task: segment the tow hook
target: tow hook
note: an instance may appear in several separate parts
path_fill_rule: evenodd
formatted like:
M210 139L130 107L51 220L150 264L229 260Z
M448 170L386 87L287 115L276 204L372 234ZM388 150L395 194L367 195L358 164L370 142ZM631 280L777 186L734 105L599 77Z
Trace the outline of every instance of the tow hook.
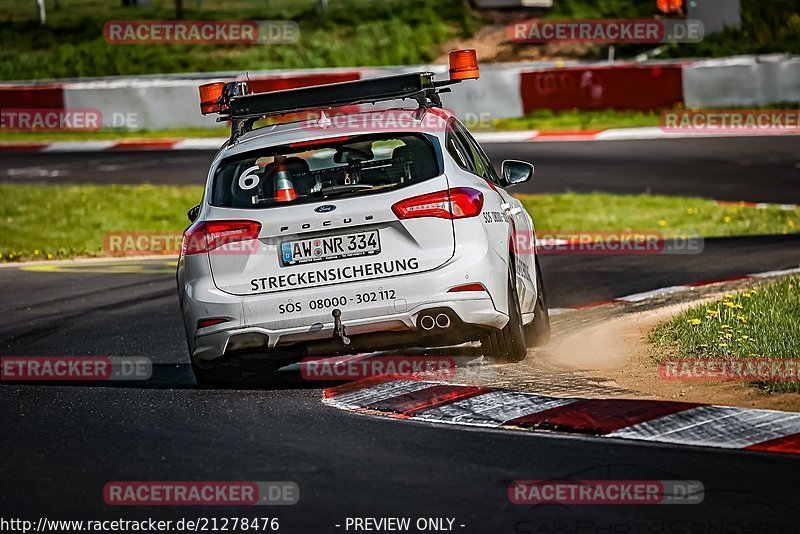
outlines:
M350 338L346 336L345 328L341 320L341 310L337 308L332 311L332 315L334 320L334 329L333 334L334 338L340 339L344 345L350 345Z

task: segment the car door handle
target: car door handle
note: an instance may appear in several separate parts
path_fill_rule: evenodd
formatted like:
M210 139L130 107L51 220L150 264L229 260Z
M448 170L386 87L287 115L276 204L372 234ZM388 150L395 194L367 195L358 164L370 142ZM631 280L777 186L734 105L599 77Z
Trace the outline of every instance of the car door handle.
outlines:
M508 213L513 216L517 215L518 214L522 212L521 208L517 207L511 208L513 209L508 210Z
M505 211L509 211L511 208L511 204L509 203L504 203L500 205L500 208Z

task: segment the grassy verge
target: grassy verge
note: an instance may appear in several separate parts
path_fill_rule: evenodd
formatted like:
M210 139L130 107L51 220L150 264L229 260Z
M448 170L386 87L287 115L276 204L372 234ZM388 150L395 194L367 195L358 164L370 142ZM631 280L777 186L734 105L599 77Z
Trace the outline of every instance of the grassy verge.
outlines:
M698 57L721 57L737 55L779 53L800 54L800 0L741 0L741 27L708 35L699 43L668 44L657 57L661 58ZM655 2L647 0L560 0L554 4L554 8L547 16L551 18L599 19L651 19L655 14ZM617 47L617 57L630 58L654 48L652 44L624 44ZM607 45L596 45L589 48L586 57L605 58L607 54Z
M153 0L151 9L140 7L123 8L119 1L93 0L64 0L58 10L48 1L48 25L42 28L35 19L36 2L26 2L23 9L11 0L0 0L0 79L7 80L166 73L173 72L246 71L273 69L417 64L432 61L442 53L441 47L447 40L470 36L483 24L461 0L338 0L330 2L327 13L321 13L318 0L222 0L218 2L185 2L185 20L291 20L297 22L300 32L299 42L292 44L256 45L187 45L109 44L103 38L103 25L108 20L175 20L174 0Z
M658 326L650 335L650 341L657 346L671 351L682 357L699 358L797 358L800 353L800 278L793 276L778 282L737 294L730 294L713 303L696 307ZM800 383L793 382L761 384L766 391L800 391Z
M0 261L16 261L40 259L58 259L82 256L104 256L104 235L113 232L146 232L180 233L189 225L185 212L199 202L202 195L202 187L140 186L24 186L2 184L0 188Z
M567 131L600 130L615 128L646 127L659 126L661 118L660 113L647 113L635 111L616 111L612 110L590 111L575 111L555 112L548 110L540 110L518 118L508 118L496 120L493 125L495 130L514 130Z
M18 261L104 255L104 238L111 232L138 232L181 233L188 225L185 212L201 200L202 188L194 186L53 186L0 184L0 261ZM800 223L800 212L720 206L708 200L654 196L619 196L603 194L569 194L520 197L541 230L597 230L658 230L668 235L698 235L702 236L751 235L796 232Z
M668 237L685 235L692 236L713 237L794 233L800 231L800 210L787 211L774 207L763 209L718 204L711 200L689 197L674 197L650 195L615 195L598 193L584 194L567 193L554 195L519 195L520 199L534 218L537 228L548 231L606 230L635 231L653 230L661 232Z
M737 29L730 29L707 36L699 43L670 45L661 57L718 57L751 54L765 54L778 52L792 54L800 54L800 0L777 0L773 1L753 0L741 0L741 26Z

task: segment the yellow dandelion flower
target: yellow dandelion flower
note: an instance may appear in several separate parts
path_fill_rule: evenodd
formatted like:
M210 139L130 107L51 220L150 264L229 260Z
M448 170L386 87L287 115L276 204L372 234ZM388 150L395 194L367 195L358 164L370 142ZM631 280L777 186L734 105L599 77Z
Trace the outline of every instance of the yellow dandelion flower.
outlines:
M668 221L661 219L663 220L659 220L658 225L661 227L666 227L668 223L666 222Z
M732 338L732 334L728 333L723 336L727 339L731 339Z
M787 224L790 228L794 228L795 226L795 222L793 220L789 220L788 219Z
M699 319L690 319L692 320L688 320L687 322L692 325L699 325L701 324L701 320Z
M719 327L724 330L727 329L731 329L732 327L730 325L726 324L723 324Z
M726 301L722 304L729 308L735 308L736 306L733 302L727 301Z
M724 219L723 219L726 224L731 222L731 217L727 216L725 216Z
M719 346L721 348L726 348L728 345L725 343L719 343L718 347Z

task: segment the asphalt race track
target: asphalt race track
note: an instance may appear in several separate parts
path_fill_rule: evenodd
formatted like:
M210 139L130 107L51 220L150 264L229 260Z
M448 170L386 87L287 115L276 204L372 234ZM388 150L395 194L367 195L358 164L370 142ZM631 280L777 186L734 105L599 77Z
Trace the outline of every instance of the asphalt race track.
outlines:
M542 142L485 144L484 148L497 165L504 159L522 159L536 164L537 172L532 182L516 188L517 193L577 192L644 193L699 196L721 200L785 203L800 203L800 136L780 137L715 138L630 141L582 142ZM205 151L175 151L119 152L75 153L0 153L0 182L33 183L109 183L204 184L213 153Z
M282 532L343 532L346 517L454 517L454 532L499 533L685 533L797 532L799 461L789 456L601 440L581 437L428 425L352 414L320 404L320 385L294 382L288 388L198 390L191 376L178 310L173 262L162 259L144 261L0 268L1 355L149 356L155 362L154 379L146 384L108 382L102 388L83 385L1 385L0 398L4 438L0 443L0 512L3 516L60 519L243 517L280 517ZM540 168L533 189L537 192L569 189L684 194L752 201L800 202L797 138L704 140L708 153L687 143L668 148L655 144L644 157L637 143L533 143L522 145L489 145L490 156L533 160ZM800 235L707 240L701 255L599 256L543 256L541 261L551 307L581 305L656 288L799 266ZM295 506L218 509L111 507L103 503L103 484L117 480L208 480L297 481L301 500ZM506 489L512 480L571 478L700 480L705 486L705 502L697 505L629 506L523 506L510 504ZM3 156L1 168L26 164L41 167L101 160L107 165L152 158L162 163L128 171L121 169L24 180L18 174L13 181L127 181L135 175L155 183L203 183L208 154L149 153ZM698 166L690 176L676 160L681 152ZM728 152L742 159L724 161Z

